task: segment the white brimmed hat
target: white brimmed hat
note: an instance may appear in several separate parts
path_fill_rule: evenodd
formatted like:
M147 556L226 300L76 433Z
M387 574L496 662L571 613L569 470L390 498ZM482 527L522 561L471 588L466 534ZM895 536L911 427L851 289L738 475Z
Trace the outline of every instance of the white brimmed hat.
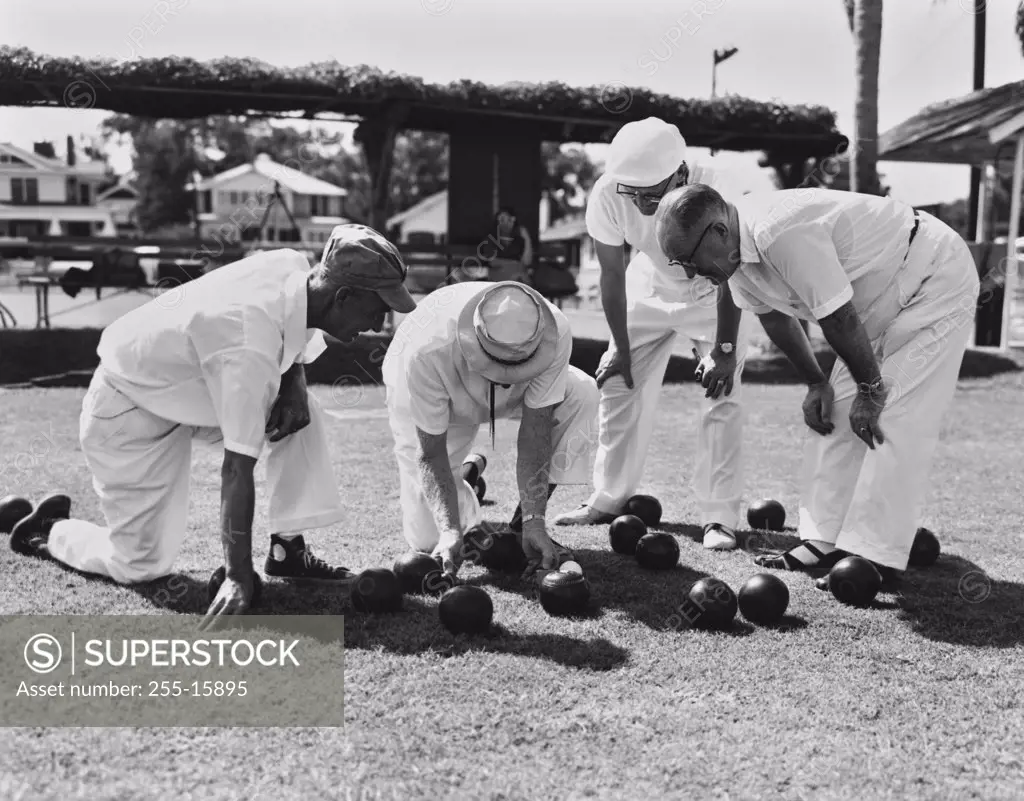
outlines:
M460 348L470 368L493 383L507 385L526 382L543 373L552 363L556 355L559 337L556 320L546 300L531 288L514 280L494 284L473 297L460 312L457 327L457 335Z
M643 120L625 124L617 133L610 144L606 159L605 172L620 182L631 186L644 187L657 185L674 173L685 160L687 152L686 142L677 127L655 117L649 117Z

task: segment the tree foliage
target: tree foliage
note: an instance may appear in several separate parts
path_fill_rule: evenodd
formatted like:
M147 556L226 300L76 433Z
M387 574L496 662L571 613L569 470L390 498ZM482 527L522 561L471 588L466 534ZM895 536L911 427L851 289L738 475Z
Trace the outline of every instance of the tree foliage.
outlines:
M344 140L343 134L319 128L304 130L238 117L214 117L193 121L155 121L115 114L102 123L106 140L129 136L134 146L133 166L142 198L139 208L143 230L182 224L191 219L194 200L187 188L193 169L205 178L252 161L262 153L281 164L297 165L303 172L348 190L344 211L350 219L367 223L370 218L370 179L361 149ZM400 212L447 187L449 174L448 138L446 134L406 130L395 139L388 214ZM598 176L596 167L581 147L561 147L556 143L544 143L543 152L546 168L542 189L551 200L553 221L575 210Z
M1019 2L1016 12L1016 16L1015 31L1022 48L1022 53L1024 53L1024 2Z

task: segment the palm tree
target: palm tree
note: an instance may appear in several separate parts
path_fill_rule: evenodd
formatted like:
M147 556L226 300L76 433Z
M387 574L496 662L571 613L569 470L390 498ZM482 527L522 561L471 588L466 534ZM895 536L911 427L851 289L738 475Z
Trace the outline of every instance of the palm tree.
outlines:
M1020 2L1017 9L1016 16L1016 23L1015 30L1022 47L1022 53L1024 53L1024 2Z
M877 171L878 153L878 82L881 44L883 0L842 0L850 28L855 40L856 67L855 76L855 109L853 145L850 151L851 173L851 191L872 194L883 194Z

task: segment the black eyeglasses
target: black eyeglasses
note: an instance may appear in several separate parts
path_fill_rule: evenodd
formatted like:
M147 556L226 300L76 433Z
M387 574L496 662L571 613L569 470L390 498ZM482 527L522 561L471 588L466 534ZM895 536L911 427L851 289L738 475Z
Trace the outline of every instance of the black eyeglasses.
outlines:
M670 184L674 176L671 176L659 184L651 191L642 191L635 187L620 183L617 184L616 193L632 200L640 200L646 202L657 202L661 200L667 192Z
M669 266L681 268L685 270L688 268L696 273L696 267L693 260L702 243L704 238L710 229L714 226L714 222L707 225L699 238L688 259L684 260L674 259L669 259Z

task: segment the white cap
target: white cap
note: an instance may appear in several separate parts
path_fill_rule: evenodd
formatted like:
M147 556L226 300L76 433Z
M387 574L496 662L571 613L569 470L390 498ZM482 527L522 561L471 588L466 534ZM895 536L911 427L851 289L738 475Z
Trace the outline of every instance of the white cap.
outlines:
M672 175L685 160L687 151L685 141L677 127L655 117L649 117L643 120L625 124L617 133L610 144L606 160L605 173L622 183L639 187L654 186Z

